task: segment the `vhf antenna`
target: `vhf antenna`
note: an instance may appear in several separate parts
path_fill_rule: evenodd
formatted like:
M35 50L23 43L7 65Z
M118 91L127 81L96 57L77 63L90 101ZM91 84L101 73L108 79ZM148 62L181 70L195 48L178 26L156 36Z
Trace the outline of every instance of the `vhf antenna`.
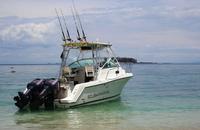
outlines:
M57 9L55 7L55 12L56 12L59 23L61 30L63 38L63 42L64 40L66 43L66 39L63 29L60 18L58 14Z
M61 14L63 19L66 30L67 34L67 40L71 42L72 40L70 36L70 35L69 31L67 27L66 20L63 14L62 9L60 9Z
M74 13L73 9L71 8L72 13L75 24L78 36L77 37L78 40L81 41L83 40L81 38L80 35L77 24Z
M74 0L72 0L73 4L73 7L77 18L80 26L81 28L82 33L83 37L84 40L87 41L86 38L86 36L82 25L80 17L77 10L76 9L75 3Z

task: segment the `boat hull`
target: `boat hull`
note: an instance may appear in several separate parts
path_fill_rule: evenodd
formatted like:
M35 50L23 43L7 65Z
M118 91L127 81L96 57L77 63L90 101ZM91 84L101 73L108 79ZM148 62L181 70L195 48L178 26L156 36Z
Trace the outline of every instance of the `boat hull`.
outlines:
M119 98L122 90L125 85L132 76L127 76L129 77L125 77L113 80L106 80L103 82L99 82L101 83L91 86L89 86L85 87L82 93L79 97L77 101L72 103L64 102L59 101L61 100L55 100L54 105L55 103L55 108L68 108L77 107L94 104L101 103L107 101L115 100L115 99Z

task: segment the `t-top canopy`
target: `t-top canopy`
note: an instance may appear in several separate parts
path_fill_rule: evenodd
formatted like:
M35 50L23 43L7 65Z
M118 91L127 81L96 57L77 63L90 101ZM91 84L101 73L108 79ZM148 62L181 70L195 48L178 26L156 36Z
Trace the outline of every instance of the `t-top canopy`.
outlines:
M68 43L64 43L63 47L77 47L82 49L86 48L84 49L98 49L113 46L111 44L105 43L90 42L72 42Z

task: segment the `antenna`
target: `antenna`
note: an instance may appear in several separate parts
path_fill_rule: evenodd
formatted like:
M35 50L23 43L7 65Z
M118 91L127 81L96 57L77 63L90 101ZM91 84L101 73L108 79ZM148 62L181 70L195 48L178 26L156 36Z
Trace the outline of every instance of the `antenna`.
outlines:
M60 18L58 14L57 9L55 7L55 12L56 12L59 23L63 37L63 41L67 42L66 41L66 39L63 29Z
M77 24L74 13L73 9L71 8L72 13L75 24L78 36L77 37L78 40L81 41L83 40L81 38L80 35Z
M83 38L86 42L87 41L86 38L86 36L82 25L80 17L76 9L75 3L74 0L72 0L73 2L73 7L76 14L76 16L79 22L80 27L81 27Z
M64 23L66 29L67 35L67 40L71 42L72 40L70 36L69 31L67 27L66 20L61 9L60 10L60 11L62 15Z

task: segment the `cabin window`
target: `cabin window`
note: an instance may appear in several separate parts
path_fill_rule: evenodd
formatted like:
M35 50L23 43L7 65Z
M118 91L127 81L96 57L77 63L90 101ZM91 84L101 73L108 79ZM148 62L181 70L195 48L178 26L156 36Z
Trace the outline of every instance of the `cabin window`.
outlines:
M103 68L107 68L118 67L117 61L113 58L112 58L108 61L110 62L106 62Z

